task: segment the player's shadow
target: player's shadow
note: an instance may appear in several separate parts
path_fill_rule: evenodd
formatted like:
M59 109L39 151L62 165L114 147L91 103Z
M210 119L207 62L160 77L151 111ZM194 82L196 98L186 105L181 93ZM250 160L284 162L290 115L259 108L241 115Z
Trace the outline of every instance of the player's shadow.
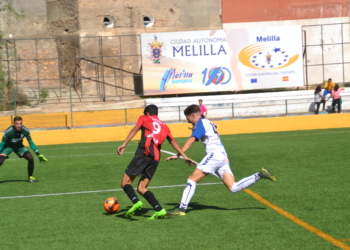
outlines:
M115 215L115 217L117 217L128 220L133 221L137 221L140 216L145 217L145 213L146 215L151 209L153 212L153 209L149 208L143 208L140 210L135 211L135 213L132 218L125 218L124 216L127 211L131 208L131 206L128 208L119 210L117 213L118 214L111 214L105 213L103 214L110 215Z
M15 182L29 182L26 180L7 180L5 181L0 181L0 185L2 183Z
M193 202L195 203L190 203L188 207L191 208L187 211L189 212L192 210L202 210L207 209L224 210L237 210L252 209L256 209L263 210L267 208L263 207L253 207L235 208L226 208L215 206L211 206L200 204L197 202ZM165 205L174 205L176 209L178 207L178 203L168 203Z

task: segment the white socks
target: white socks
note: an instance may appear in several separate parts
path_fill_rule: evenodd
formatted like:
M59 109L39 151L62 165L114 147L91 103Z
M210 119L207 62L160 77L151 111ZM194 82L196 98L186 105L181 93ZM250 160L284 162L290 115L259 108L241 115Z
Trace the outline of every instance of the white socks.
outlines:
M195 192L196 186L197 183L189 179L188 178L187 183L185 190L184 189L183 194L179 208L186 209L187 209L188 205L192 198Z
M188 178L186 188L184 189L181 201L179 208L183 209L187 209L188 206L195 192L196 187L197 183L189 179ZM248 177L246 177L237 182L235 182L231 188L231 193L236 193L242 190L243 189L247 188L252 185L258 180L260 179L260 177L259 172Z
M237 182L236 182L232 185L231 190L232 193L236 193L242 190L243 189L247 188L252 185L258 180L260 179L260 177L259 172L248 177L246 177Z

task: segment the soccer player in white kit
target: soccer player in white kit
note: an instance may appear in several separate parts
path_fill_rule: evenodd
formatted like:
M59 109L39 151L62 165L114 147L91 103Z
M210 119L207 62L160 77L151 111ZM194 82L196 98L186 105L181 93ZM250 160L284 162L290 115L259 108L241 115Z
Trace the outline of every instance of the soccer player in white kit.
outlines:
M193 129L192 134L188 140L187 140L182 148L183 152L187 151L195 141L201 140L205 146L206 155L198 165L192 174L187 180L187 184L182 196L181 202L178 209L167 213L169 215L186 215L186 210L195 192L196 186L197 183L209 174L213 174L221 179L226 187L233 193L239 192L243 189L247 188L253 184L258 180L262 178L269 179L272 181L276 181L275 176L266 168L264 168L259 172L244 178L237 182L236 182L229 165L229 161L224 147L222 144L215 125L207 119L202 119L200 113L200 107L197 105L190 105L185 109L184 113L188 122L194 126ZM176 160L181 156L179 155L169 157L165 160Z

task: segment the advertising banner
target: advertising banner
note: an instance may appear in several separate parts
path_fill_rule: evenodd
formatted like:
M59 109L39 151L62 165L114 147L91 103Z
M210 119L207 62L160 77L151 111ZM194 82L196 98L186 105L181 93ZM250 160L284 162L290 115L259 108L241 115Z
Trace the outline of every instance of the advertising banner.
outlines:
M223 30L153 33L141 34L141 41L144 95L163 95L187 93L212 92L272 88L303 86L302 39L301 25L292 26Z

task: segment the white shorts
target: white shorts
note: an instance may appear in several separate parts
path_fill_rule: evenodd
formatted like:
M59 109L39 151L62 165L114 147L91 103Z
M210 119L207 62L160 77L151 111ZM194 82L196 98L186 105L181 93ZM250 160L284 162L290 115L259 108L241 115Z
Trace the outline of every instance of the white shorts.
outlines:
M222 179L224 172L226 172L232 175L233 175L232 171L230 168L229 161L225 152L223 152L220 150L213 150L205 156L202 160L197 166L198 169L202 170L203 173L212 174L217 177L221 179Z

